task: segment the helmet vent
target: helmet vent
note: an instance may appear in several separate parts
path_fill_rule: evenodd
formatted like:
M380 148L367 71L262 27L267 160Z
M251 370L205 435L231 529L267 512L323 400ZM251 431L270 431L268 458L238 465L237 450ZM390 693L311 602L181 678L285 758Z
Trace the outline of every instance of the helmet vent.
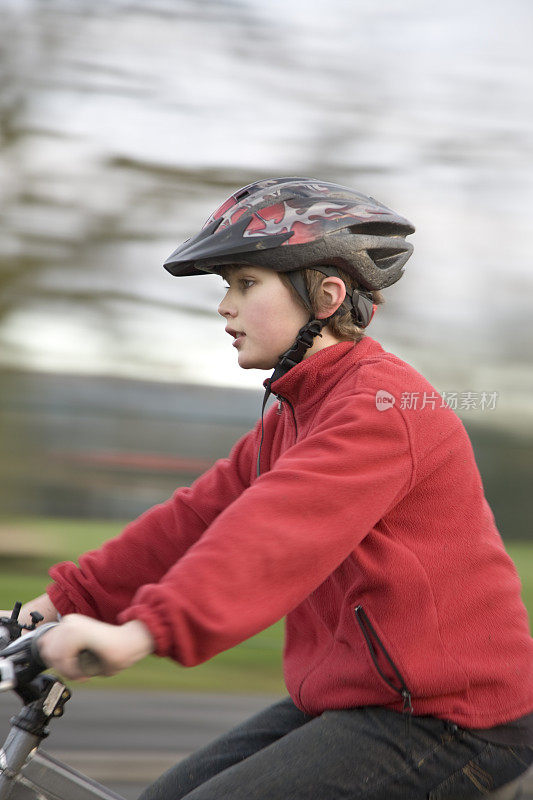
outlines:
M372 260L379 269L386 269L395 263L398 257L404 253L404 250L378 249L368 249L367 251Z
M375 222L365 223L348 226L351 232L357 234L365 234L379 236L406 236L414 233L414 227L408 224L384 222Z
M234 195L235 199L237 202L239 201L250 194L249 190L247 189L242 189L242 190L238 192Z

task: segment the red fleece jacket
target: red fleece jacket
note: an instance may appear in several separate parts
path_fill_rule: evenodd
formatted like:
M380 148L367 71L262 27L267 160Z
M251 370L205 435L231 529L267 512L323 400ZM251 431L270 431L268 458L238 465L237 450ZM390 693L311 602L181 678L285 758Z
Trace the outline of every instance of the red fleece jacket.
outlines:
M311 715L333 708L378 705L400 710L411 700L414 714L442 717L467 727L488 728L533 712L533 645L516 569L506 553L486 499L470 442L460 421L419 373L366 336L359 344L340 343L311 356L273 384L273 391L283 400L265 415L260 477L256 477L260 423L191 487L178 490L168 502L151 509L100 549L80 557L79 567L67 562L52 568L49 595L60 613L80 612L115 624L138 618L150 628L159 655L172 657L184 665L196 665L233 646L286 616L285 679L294 703ZM418 408L403 408L403 393L418 393ZM395 403L375 403L380 389L395 398Z

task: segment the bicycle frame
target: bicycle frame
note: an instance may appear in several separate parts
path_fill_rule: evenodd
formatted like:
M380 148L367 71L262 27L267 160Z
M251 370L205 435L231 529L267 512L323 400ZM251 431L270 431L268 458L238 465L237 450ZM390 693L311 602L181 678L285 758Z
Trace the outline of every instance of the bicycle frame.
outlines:
M9 767L0 766L0 800L61 800L124 800L124 798L111 790L47 754L33 750L23 765L17 770L13 770Z

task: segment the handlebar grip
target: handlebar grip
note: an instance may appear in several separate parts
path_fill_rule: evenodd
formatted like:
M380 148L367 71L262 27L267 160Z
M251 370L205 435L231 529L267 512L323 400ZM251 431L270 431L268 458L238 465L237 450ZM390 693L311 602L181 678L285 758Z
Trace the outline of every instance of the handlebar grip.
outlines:
M85 676L90 677L105 675L106 673L106 668L105 663L101 657L95 652L89 649L83 649L79 651L77 659L78 661L78 666Z

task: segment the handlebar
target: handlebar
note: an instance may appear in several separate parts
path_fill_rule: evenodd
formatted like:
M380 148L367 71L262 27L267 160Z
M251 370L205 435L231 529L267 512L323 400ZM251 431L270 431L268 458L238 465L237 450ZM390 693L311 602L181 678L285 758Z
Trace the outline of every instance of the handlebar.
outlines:
M50 668L41 657L38 645L39 638L60 623L52 622L43 625L12 641L6 646L2 648L0 643L0 691L12 688L16 689L27 685L39 674ZM82 649L78 655L78 665L82 673L88 677L104 674L105 670L105 664L99 655L90 649ZM3 628L0 624L0 632Z
M0 685L3 690L10 688L16 689L27 685L38 675L49 668L41 658L37 644L38 637L58 623L50 623L14 640L0 651Z

